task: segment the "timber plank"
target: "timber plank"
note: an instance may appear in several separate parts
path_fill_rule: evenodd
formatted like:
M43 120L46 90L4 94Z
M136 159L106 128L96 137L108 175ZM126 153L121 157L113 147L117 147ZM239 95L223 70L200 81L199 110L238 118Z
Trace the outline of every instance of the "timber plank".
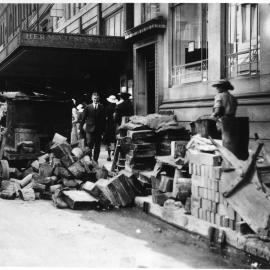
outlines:
M252 183L248 183L242 186L239 190L226 199L229 204L243 219L254 231L258 233L262 230L270 229L270 201L262 191L257 190L256 186ZM221 179L221 188L222 192L229 186L233 184L235 180L238 176L237 172L233 171L229 172L223 172Z

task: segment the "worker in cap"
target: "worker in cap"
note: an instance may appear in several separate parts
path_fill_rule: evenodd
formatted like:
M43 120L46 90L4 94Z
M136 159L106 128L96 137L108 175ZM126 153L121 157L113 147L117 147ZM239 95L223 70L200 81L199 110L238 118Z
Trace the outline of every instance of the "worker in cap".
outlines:
M218 81L220 82L211 85L217 89L218 93L215 97L212 116L218 119L224 116L229 117L234 117L236 113L237 105L237 100L229 91L235 90L232 84L227 80L223 80Z

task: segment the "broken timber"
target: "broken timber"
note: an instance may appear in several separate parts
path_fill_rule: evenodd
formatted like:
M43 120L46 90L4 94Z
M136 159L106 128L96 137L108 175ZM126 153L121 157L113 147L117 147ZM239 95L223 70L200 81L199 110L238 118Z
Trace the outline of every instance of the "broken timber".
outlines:
M248 184L241 186L243 187L226 199L229 204L247 223L253 230L257 233L267 234L270 227L270 202L265 193L261 191L257 190L256 185L250 182L246 183ZM232 185L237 177L238 177L238 173L235 171L231 171L229 172L223 172L221 178L221 189L224 190L228 185Z
M237 159L229 150L222 146L215 143L215 141L210 138L213 144L217 147L224 159L230 162L234 166L234 170L223 170L220 183L221 192L227 197L226 199L229 204L241 217L250 227L253 230L257 233L268 236L270 227L270 202L266 194L260 190L259 191L254 183L257 176L257 173L255 169L256 161L258 155L262 148L262 144L259 144L256 151L250 159L246 162Z

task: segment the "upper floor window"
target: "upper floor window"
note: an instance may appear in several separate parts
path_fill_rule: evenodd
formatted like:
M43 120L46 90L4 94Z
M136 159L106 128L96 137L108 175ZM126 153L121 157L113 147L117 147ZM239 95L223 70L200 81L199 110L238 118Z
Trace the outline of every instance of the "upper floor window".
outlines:
M123 18L123 9L121 9L121 10L108 17L104 19L103 23L104 35L111 36L123 36L124 29Z
M243 75L254 75L259 73L259 66L260 44L258 12L258 4L240 4L232 3L227 6L226 30L226 52L227 76L228 78L235 77Z
M160 14L160 3L145 3L143 4L142 5L142 23L152 19L156 17Z
M87 28L82 30L82 34L93 35L97 35L97 25L95 24L93 25L91 25L91 26Z
M10 36L13 32L13 17L11 13L9 16L9 31L8 32Z
M207 61L208 55L207 32L207 5L200 3L198 4L189 3L185 4L181 4L177 5L172 8L172 17L173 21L172 34L172 59L171 82L172 85L179 85L183 83L187 83L207 80L208 72L208 65Z

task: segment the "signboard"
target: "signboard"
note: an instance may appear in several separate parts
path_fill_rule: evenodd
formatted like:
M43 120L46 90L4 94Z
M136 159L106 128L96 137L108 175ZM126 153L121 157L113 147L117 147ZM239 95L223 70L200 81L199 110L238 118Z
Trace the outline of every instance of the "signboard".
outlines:
M188 52L194 52L195 48L195 41L189 41L188 44Z

